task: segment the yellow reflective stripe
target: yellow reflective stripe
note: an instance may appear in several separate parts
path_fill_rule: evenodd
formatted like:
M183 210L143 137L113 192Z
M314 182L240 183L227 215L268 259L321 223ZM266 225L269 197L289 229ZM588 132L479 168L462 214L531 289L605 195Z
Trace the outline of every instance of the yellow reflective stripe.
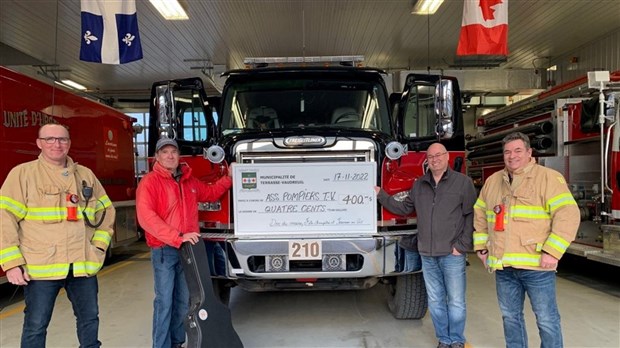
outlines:
M93 208L88 207L86 208L80 208L81 214L79 214L80 216L81 219L82 217L82 213L85 213L90 220L94 219L95 218L96 210Z
M503 267L502 260L497 258L497 257L490 255L489 255L487 259L487 266L491 268L498 269L502 269Z
M24 265L29 275L30 275L36 278L44 278L65 276L69 273L69 263L62 263L60 264L40 265L36 265L28 264Z
M12 246L7 248L0 250L0 264L4 264L8 262L16 259L23 258L21 252L17 246Z
M51 208L29 208L26 216L25 217L26 220L44 221L47 220L65 220L67 216L67 212L66 207L53 207ZM78 207L77 219L83 219L82 213L86 213L89 219L94 219L96 211L92 208L86 208Z
M564 193L559 195L558 195L548 200L547 205L547 207L548 211L552 212L563 206L568 205L575 205L577 204L573 197L571 193Z
M520 265L533 266L539 266L540 264L541 254L513 253L507 253L502 257L502 262L504 266L511 265L516 266Z
M73 263L73 272L79 274L79 273L86 274L93 274L97 272L101 268L103 264L102 263L87 261L83 261L85 262L77 262Z
M25 218L27 220L36 220L40 221L49 220L55 220L62 219L66 217L66 211L63 212L60 207L30 207L27 211Z
M111 240L111 235L107 232L103 230L96 230L92 239L92 241L99 241L107 245L109 245Z
M496 216L497 214L491 210L487 210L489 211L486 211L487 218L487 222L490 223L494 224L496 221ZM506 224L508 219L507 213L506 215L505 213L504 219L504 223Z
M29 208L26 217L25 215L25 220L35 221L60 220L65 220L67 216L67 212L66 207L59 207L45 208L39 207L37 208ZM78 210L77 219L82 219L81 210L79 207Z
M513 217L525 218L538 219L551 219L548 213L543 207L537 206L516 205L510 207L510 216Z
M100 197L98 201L97 200L96 209L94 210L99 211L105 209L113 204L107 195L102 195L104 196Z
M491 210L487 210L486 212L486 216L487 222L489 222L494 223L496 219L496 214Z
M475 245L484 244L488 241L488 234L486 233L480 233L474 232L473 235L473 241Z
M498 269L502 269L507 266L540 266L541 254L511 253L507 253L503 255L502 259L498 259L498 258L490 255L487 259L487 265L491 268Z
M474 208L478 208L484 210L486 210L486 204L485 202L478 198L475 203Z
M568 247L570 243L556 234L552 233L551 233L547 239L545 243L545 245L549 246L558 251L561 253L564 253Z
M8 211L20 219L24 218L26 214L27 210L25 205L21 203L6 196L0 196L0 209L4 209Z

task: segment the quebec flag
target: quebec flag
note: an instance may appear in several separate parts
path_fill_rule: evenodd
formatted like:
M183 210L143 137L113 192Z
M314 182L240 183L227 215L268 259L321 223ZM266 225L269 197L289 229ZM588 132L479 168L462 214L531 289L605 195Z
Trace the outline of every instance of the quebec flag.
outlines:
M137 20L135 0L81 0L81 22L82 26L81 39L80 60L108 64L122 64L138 60L143 58Z

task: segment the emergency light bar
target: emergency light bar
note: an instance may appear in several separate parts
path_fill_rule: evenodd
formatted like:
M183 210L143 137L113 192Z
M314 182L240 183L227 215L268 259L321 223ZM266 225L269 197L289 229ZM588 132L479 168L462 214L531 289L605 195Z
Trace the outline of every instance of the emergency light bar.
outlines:
M332 64L354 66L361 66L361 64L364 60L364 56L358 55L354 55L350 56L320 56L298 57L249 57L244 59L245 68L257 68L266 67L270 65L280 66L291 65L300 65L304 66L307 65L312 66L321 65L328 66Z

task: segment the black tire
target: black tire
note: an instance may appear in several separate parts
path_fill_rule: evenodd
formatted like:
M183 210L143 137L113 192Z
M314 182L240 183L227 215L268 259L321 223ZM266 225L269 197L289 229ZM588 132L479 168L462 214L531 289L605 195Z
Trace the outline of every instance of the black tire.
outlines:
M228 306L230 301L230 297L232 285L230 280L224 279L212 278L212 281L214 294L224 305Z
M389 296L388 301L388 306L393 315L397 319L422 319L427 312L428 304L427 294L423 278L422 272L416 273L393 277L388 285Z

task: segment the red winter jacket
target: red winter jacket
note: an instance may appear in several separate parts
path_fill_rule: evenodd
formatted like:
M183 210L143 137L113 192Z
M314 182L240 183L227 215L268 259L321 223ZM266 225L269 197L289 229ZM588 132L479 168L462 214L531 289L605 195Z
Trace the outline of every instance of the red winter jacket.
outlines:
M156 162L152 172L148 173L141 181L137 189L137 215L140 226L145 230L147 245L152 248L168 245L179 248L182 243L182 234L193 232L199 232L198 213L198 203L215 201L225 193L232 185L231 179L227 176L221 178L213 184L206 184L191 175L192 169L184 163L180 165L182 175L178 183L169 171Z

